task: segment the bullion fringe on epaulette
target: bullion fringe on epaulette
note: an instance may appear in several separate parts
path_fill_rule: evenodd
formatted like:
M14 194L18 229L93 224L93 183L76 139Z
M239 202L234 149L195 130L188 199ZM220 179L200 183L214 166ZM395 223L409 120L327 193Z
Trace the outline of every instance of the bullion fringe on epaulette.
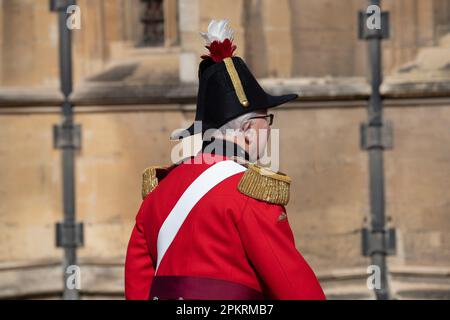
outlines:
M288 176L278 173L274 173L266 169L253 165L249 165L247 171L245 172L238 185L238 190L242 193L259 200L275 204L286 205L289 201L289 192L291 180Z
M163 169L163 167L157 166L147 167L143 172L142 179L142 199L143 199L150 193L155 189L158 184L157 171L157 169Z

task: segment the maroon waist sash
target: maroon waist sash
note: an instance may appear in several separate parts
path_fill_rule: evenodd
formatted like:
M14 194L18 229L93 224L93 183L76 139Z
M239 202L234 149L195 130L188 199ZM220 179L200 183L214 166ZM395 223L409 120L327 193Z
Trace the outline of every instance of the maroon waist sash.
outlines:
M264 298L261 292L241 284L231 282L217 279L187 276L155 276L152 282L149 298L153 300L240 300L263 300Z

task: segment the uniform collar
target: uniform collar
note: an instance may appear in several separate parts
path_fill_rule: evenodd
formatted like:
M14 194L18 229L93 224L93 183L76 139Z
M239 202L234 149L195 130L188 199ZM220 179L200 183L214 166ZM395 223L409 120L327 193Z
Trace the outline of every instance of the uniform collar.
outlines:
M211 141L203 141L202 150L203 153L215 154L216 155L222 155L226 157L231 158L235 157L243 159L249 162L249 154L241 147L235 143L227 140L211 138Z

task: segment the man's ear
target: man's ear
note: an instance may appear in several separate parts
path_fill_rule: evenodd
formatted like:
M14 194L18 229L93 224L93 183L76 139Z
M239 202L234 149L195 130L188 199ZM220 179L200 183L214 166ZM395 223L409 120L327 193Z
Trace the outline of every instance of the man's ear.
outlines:
M244 135L245 143L248 144L251 142L250 139L251 132L252 128L252 121L250 120L246 120L242 125L241 129Z
M251 129L252 125L252 121L251 120L248 120L244 121L241 127L241 129L244 133L250 129Z

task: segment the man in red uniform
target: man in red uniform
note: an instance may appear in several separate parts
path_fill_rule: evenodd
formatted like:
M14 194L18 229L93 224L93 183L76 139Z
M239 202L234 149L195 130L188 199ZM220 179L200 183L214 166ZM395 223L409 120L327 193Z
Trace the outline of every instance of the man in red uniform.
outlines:
M125 269L125 293L127 299L244 299L325 299L324 294L313 272L296 248L284 205L288 203L290 178L283 174L271 172L253 164L261 155L266 146L268 129L273 120L273 115L266 115L268 109L294 99L297 95L272 96L264 92L241 59L232 55L236 47L232 43L232 33L226 21L212 22L204 36L211 54L204 57L199 69L199 88L196 117L196 121L201 121L201 131L193 124L187 131L187 135L201 133L204 141L202 151L195 156L169 167L150 167L144 173L143 194L144 200L139 210L128 247Z

